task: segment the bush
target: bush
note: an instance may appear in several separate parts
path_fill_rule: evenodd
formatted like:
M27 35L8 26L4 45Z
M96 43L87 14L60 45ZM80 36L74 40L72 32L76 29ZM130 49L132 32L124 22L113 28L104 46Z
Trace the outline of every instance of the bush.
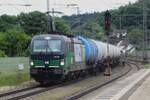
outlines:
M6 57L6 56L4 51L0 50L0 57Z

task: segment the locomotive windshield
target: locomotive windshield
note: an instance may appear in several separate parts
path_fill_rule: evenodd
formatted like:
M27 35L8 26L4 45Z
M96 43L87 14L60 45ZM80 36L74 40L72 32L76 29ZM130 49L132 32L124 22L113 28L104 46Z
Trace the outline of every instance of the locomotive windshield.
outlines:
M60 52L61 50L61 40L48 40L48 50L54 52Z
M60 52L61 50L61 40L56 40L52 39L54 40L34 40L33 45L33 52Z

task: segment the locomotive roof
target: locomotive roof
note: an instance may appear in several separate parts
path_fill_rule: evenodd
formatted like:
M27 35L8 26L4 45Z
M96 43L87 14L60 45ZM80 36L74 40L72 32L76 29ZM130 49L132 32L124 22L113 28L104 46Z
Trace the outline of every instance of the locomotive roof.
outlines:
M71 42L71 38L72 38L73 42L77 43L81 43L81 41L74 37L70 37L64 35L52 34L44 34L40 35L35 35L32 40L39 39L45 39L47 37L53 38L62 39L67 42Z
M67 37L63 35L59 35L47 34L41 34L43 35L38 35L34 36L32 40L37 39L45 39L47 37L60 39L65 39L63 40L67 41L71 40Z
M36 35L32 38L35 39L45 39L45 37L52 37L57 38L55 37L60 38L64 38L66 36L62 35L57 35L47 34L43 34L41 35Z

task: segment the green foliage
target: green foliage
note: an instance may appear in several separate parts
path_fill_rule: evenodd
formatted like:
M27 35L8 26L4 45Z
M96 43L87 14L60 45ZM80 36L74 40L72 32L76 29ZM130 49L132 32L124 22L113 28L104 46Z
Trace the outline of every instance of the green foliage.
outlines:
M131 43L135 45L137 48L138 49L142 49L143 40L143 36L142 32L143 34L142 29L137 28L139 29L136 28L133 28L129 30L131 31L128 33L128 37L129 37Z
M0 57L5 57L6 56L4 51L0 50Z
M137 40L139 40L142 41L142 37L144 36L141 34L143 32L143 30L139 28L132 27L129 30L128 36L130 39L133 39L133 42L135 44L139 42ZM136 39L138 39L136 40Z
M95 21L95 18L96 20L99 16L99 13L95 13L91 14L85 13L86 14L79 15L65 16L62 17L65 21L69 23L71 27L71 29L75 29L76 27L81 26L87 22L91 21Z
M13 16L5 15L0 16L0 56L25 56L29 55L29 44L31 40L32 37L37 34L43 34L47 33L47 22L48 16L44 13L42 13L38 11L33 11L35 12L25 13L21 13L21 14L17 16ZM67 23L61 18L55 18L56 29L61 32L67 33L68 34L72 34L71 29Z
M56 17L54 21L56 26L56 30L67 34L71 34L72 32L71 33L71 28L69 26L63 19Z
M7 30L6 35L7 40L8 44L8 51L7 52L8 56L22 56L22 53L24 53L26 49L26 47L27 49L31 39L31 37L24 32L21 28L13 27L15 28L9 29Z
M17 21L18 23L17 19L18 20L16 16L3 15L1 16L0 17L0 31L3 32L4 32L8 29L14 27L12 26L17 26L18 25Z
M76 32L74 33L78 33L78 32L85 36L97 39L101 39L104 38L104 35L102 31L103 31L102 27L98 24L96 22L92 22L90 21L85 24L79 27L78 27L72 31Z
M0 50L6 50L7 48L8 42L7 41L6 34L2 32L0 32Z
M22 28L23 28L26 33L28 33L28 35L32 36L36 34L42 34L47 33L47 24L48 16L44 13L40 13L42 12L34 11L36 12L31 12L27 14L23 13L22 13L18 16L19 18L20 24ZM54 17L55 25L57 30L65 33L71 34L71 30L69 26L63 19L56 17L55 19Z
M36 11L28 13L27 14L25 13L21 13L18 17L20 22L19 22L21 26L21 28L22 26L24 30L27 34L28 32L28 35L32 36L36 34L42 33L46 33L47 29L47 18L46 14Z

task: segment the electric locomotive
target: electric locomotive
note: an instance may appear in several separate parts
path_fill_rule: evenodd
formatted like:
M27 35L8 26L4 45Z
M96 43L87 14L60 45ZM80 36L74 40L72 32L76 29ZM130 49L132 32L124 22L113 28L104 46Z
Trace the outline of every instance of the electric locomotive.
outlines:
M64 79L70 77L77 77L80 73L86 69L85 64L85 48L82 42L76 38L63 35L54 35L49 34L45 35L40 35L34 36L31 42L31 46L30 63L30 76L37 81L41 83L52 81L54 81Z
M116 46L109 44L109 54L107 51L107 43L106 43L99 41L80 36L73 36L61 35L59 32L59 35L55 34L39 35L34 36L31 42L31 46L30 65L30 76L38 82L42 83L42 84L46 82L55 81L75 79L79 77L83 76L88 73L90 74L94 74L101 70L101 69L105 69L105 65L110 64L115 64L119 63L119 59L121 54L122 49Z

